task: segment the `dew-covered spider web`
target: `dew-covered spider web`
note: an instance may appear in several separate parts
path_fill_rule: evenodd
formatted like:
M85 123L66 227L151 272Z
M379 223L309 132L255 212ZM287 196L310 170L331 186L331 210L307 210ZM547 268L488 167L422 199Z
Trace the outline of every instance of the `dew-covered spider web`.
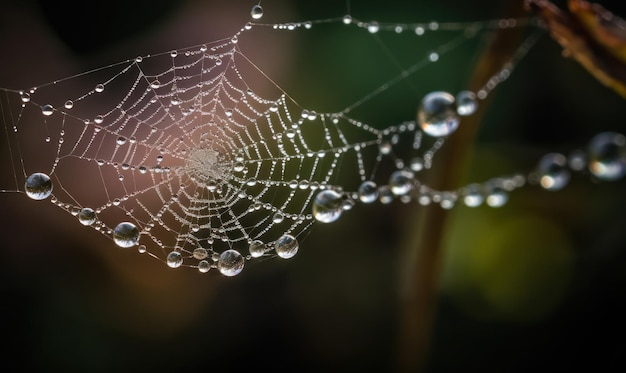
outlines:
M447 139L496 87L507 80L544 32L533 18L503 19L464 23L426 22L402 23L364 22L349 14L324 19L264 24L264 11L259 4L242 12L242 24L235 24L230 37L198 45L134 58L31 88L1 90L3 192L22 192L32 199L49 201L76 218L76 224L91 227L122 248L133 248L172 267L191 267L205 273L215 268L228 277L241 273L246 261L272 257L292 258L313 224L336 222L356 204L389 203L398 200L449 209L458 205L499 207L507 202L508 193L531 182L555 191L566 186L571 172L590 171L597 179L615 180L625 173L624 136L616 133L601 133L592 140L589 151L546 155L533 172L507 175L445 191L437 190L421 182L419 174L436 166L436 155ZM241 42L256 32L312 32L323 27L339 27L373 37L382 34L414 37L416 49L423 34L445 33L447 41L417 57L387 81L373 82L370 90L338 111L324 112L297 101L250 59ZM478 90L434 91L415 101L416 116L381 128L354 114L354 110L372 103L373 99L442 58L453 56L458 47L493 30L523 28L530 30L509 61ZM97 82L86 88L84 82Z

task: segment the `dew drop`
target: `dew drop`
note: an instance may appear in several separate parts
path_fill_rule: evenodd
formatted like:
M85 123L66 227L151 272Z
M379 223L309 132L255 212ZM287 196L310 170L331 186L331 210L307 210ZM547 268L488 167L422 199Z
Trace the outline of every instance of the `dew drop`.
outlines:
M446 92L436 91L428 94L424 97L419 108L417 118L422 129L427 135L435 137L441 137L450 135L458 128L459 122L459 118L456 110L454 97Z
M124 137L118 137L116 141L117 144L120 145L124 145L126 143L127 139Z
M466 206L471 207L477 207L481 205L484 201L484 197L478 184L473 184L466 187L463 194L463 202Z
M378 197L378 188L375 182L371 181L365 181L358 187L358 192L359 200L364 203L372 203L376 201Z
M72 100L68 100L64 103L64 107L69 110L70 108L71 110L74 106L74 102Z
M147 249L148 248L144 245L139 245L138 248L138 252L141 254L146 253Z
M96 213L93 209L89 208L82 208L78 214L78 219L80 223L86 226L89 226L96 222Z
M160 87L161 85L160 81L159 80L155 80L151 82L150 86L152 89L156 89Z
M419 157L414 157L410 162L410 167L413 171L417 172L421 171L424 167L424 162L423 158Z
M475 93L471 91L462 91L457 94L456 99L456 110L459 116L467 116L471 115L475 113L478 107L477 99Z
M50 116L53 114L54 110L53 106L49 104L47 104L42 107L42 114L45 116Z
M344 17L343 15L342 22L347 25L351 23L352 23L352 17L349 15L345 15Z
M221 253L219 257L217 267L220 272L224 275L229 277L237 275L242 271L245 263L244 258L238 251L232 249L228 249Z
M104 91L105 90L105 86L102 84L97 84L95 88L95 92L100 93Z
M183 258L180 252L176 251L172 251L167 255L166 260L167 265L172 268L177 268L181 266L183 262Z
M194 258L199 260L206 259L208 256L208 251L204 248L200 248L202 247L194 249L194 250L192 254Z
M53 186L52 182L50 178L47 174L41 173L33 173L26 179L25 184L25 191L28 197L35 200L42 200L48 198L52 194Z
M502 207L507 203L508 199L508 193L503 189L499 187L495 186L491 186L486 198L487 204L491 207Z
M342 205L343 199L343 195L333 190L328 189L322 191L317 194L313 202L312 211L314 217L317 220L324 223L328 223L336 221L341 215L343 211Z
M21 101L24 103L26 103L30 101L31 99L30 94L27 92L21 92L20 97L21 95Z
M282 213L278 212L274 214L273 219L272 219L274 223L281 223L284 219L284 215Z
M258 4L256 5L254 5L251 10L251 17L256 20L260 19L263 15L263 11L262 7Z
M122 222L116 226L113 232L113 239L116 244L121 247L124 248L132 247L138 243L140 232L134 224L127 222Z
M198 268L199 272L204 273L208 273L211 268L211 267L210 263L206 260L203 260L198 263Z
M570 173L567 167L567 159L564 155L557 153L550 153L543 156L538 164L537 171L540 185L547 190L555 191L560 190L566 186L570 179Z
M367 24L367 28L368 32L373 33L371 34L376 33L380 30L380 26L378 22L374 21L371 22Z
M250 254L252 257L257 258L263 256L265 252L265 246L263 242L259 240L255 240L250 243L249 250Z
M99 115L94 118L94 123L98 124L102 124L104 120L103 116L101 115Z
M609 181L613 181L623 177L626 172L626 137L620 133L610 132L604 132L598 134L592 138L588 149L589 155L589 162L588 167L591 173L600 180Z
M405 170L399 170L392 173L390 177L389 183L389 187L392 193L397 196L405 195L410 192L413 186L414 179L414 175L412 172Z
M291 235L286 234L280 237L275 243L274 248L278 256L284 259L289 259L296 255L299 247L297 239Z
M379 201L383 204L388 204L392 203L394 198L394 194L389 187L389 186L384 185L379 187L378 191L378 195Z

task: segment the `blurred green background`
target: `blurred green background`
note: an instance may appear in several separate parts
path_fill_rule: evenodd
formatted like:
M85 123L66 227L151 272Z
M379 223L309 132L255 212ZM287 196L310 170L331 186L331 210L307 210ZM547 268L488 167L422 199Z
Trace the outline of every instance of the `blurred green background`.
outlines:
M294 260L250 263L239 277L228 279L211 272L206 276L191 270L172 271L159 263L117 248L95 231L79 226L72 217L49 204L33 202L22 195L0 194L2 230L0 270L1 326L7 343L2 352L3 361L21 371L172 371L270 369L277 371L395 371L401 323L399 292L405 249L416 230L418 205L357 206L334 224L314 226ZM599 183L575 176L566 190L554 193L531 187L512 193L509 204L500 209L459 207L451 212L445 231L445 260L441 273L441 289L425 372L455 372L465 368L487 372L564 371L575 368L595 371L624 370L626 269L626 201L623 182ZM248 20L251 1L138 1L30 1L4 4L0 19L0 42L3 52L0 87L25 88L137 55L169 50L229 36ZM468 183L531 169L542 153L582 148L595 133L610 130L625 133L625 101L598 83L573 61L562 57L559 48L546 34L506 81L495 91L460 179ZM320 112L342 110L399 73L387 51L404 67L449 40L449 36L380 35L380 41L339 24L315 27L311 32L279 33L260 28L241 41L242 50L300 104ZM413 119L421 96L433 90L458 91L465 88L484 45L482 39L465 45L434 65L427 66L351 114L380 128ZM349 3L354 18L384 22L475 21L502 17L513 1L355 1ZM340 1L263 1L265 23L338 17L346 13L347 3ZM623 1L602 2L617 14L626 15Z

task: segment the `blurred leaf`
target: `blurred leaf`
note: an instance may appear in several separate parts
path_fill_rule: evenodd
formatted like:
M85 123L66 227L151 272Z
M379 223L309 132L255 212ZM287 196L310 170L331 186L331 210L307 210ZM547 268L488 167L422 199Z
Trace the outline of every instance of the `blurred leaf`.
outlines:
M578 62L600 82L626 99L626 22L598 4L594 4L579 0L569 0L569 13L564 12L547 0L526 0L527 7L541 18L553 38L564 48L564 55L572 57Z

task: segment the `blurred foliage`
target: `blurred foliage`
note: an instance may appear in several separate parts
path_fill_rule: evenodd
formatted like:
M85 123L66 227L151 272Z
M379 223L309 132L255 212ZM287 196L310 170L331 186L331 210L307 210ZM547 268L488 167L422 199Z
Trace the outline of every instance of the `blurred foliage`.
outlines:
M10 344L2 350L4 361L26 371L128 371L272 369L278 371L393 370L398 326L397 277L400 247L414 229L414 205L358 206L333 225L315 225L292 262L271 260L249 265L239 278L229 279L187 271L173 271L134 252L119 251L94 231L79 228L73 219L49 204L36 204L20 195L0 194L4 214L0 290L3 302L2 328ZM564 191L553 193L530 187L513 193L509 204L500 209L458 207L447 230L447 248L439 310L436 317L428 372L455 372L464 368L503 372L556 369L623 370L626 275L626 200L623 196L624 182L605 184L578 177ZM562 58L560 47L547 37L539 42L506 83L496 89L463 178L467 183L531 168L545 151L566 151L581 146L599 130L624 131L624 100L600 84L575 62ZM77 16L70 10L88 11L83 2L41 1L4 5L2 40L7 62L0 78L18 82L70 60L81 67L110 58L113 50L134 54L132 47L145 50L144 38L165 33L160 28L191 26L190 18L215 17L213 10L224 3L193 1L151 2L135 0L89 3L89 15ZM315 32L298 34L289 54L278 83L301 104L321 111L342 109L399 72L382 46L393 52L395 60L404 66L448 39L437 34L413 44L414 38L380 36L381 42L335 25ZM381 127L413 118L421 95L433 90L462 90L483 44L470 43L451 58L424 69L353 113ZM502 11L502 1L353 1L349 2L353 16L363 20L396 21L465 21L498 18ZM266 22L341 16L347 11L345 2L264 2ZM20 37L58 45L57 60L28 52L34 45L23 46ZM604 4L617 14L626 14L623 1ZM23 58L22 71L7 70L11 58ZM179 46L194 44L201 34L177 40ZM159 39L167 51L172 39ZM274 10L288 17L272 19ZM20 24L29 26L25 31L12 28Z

